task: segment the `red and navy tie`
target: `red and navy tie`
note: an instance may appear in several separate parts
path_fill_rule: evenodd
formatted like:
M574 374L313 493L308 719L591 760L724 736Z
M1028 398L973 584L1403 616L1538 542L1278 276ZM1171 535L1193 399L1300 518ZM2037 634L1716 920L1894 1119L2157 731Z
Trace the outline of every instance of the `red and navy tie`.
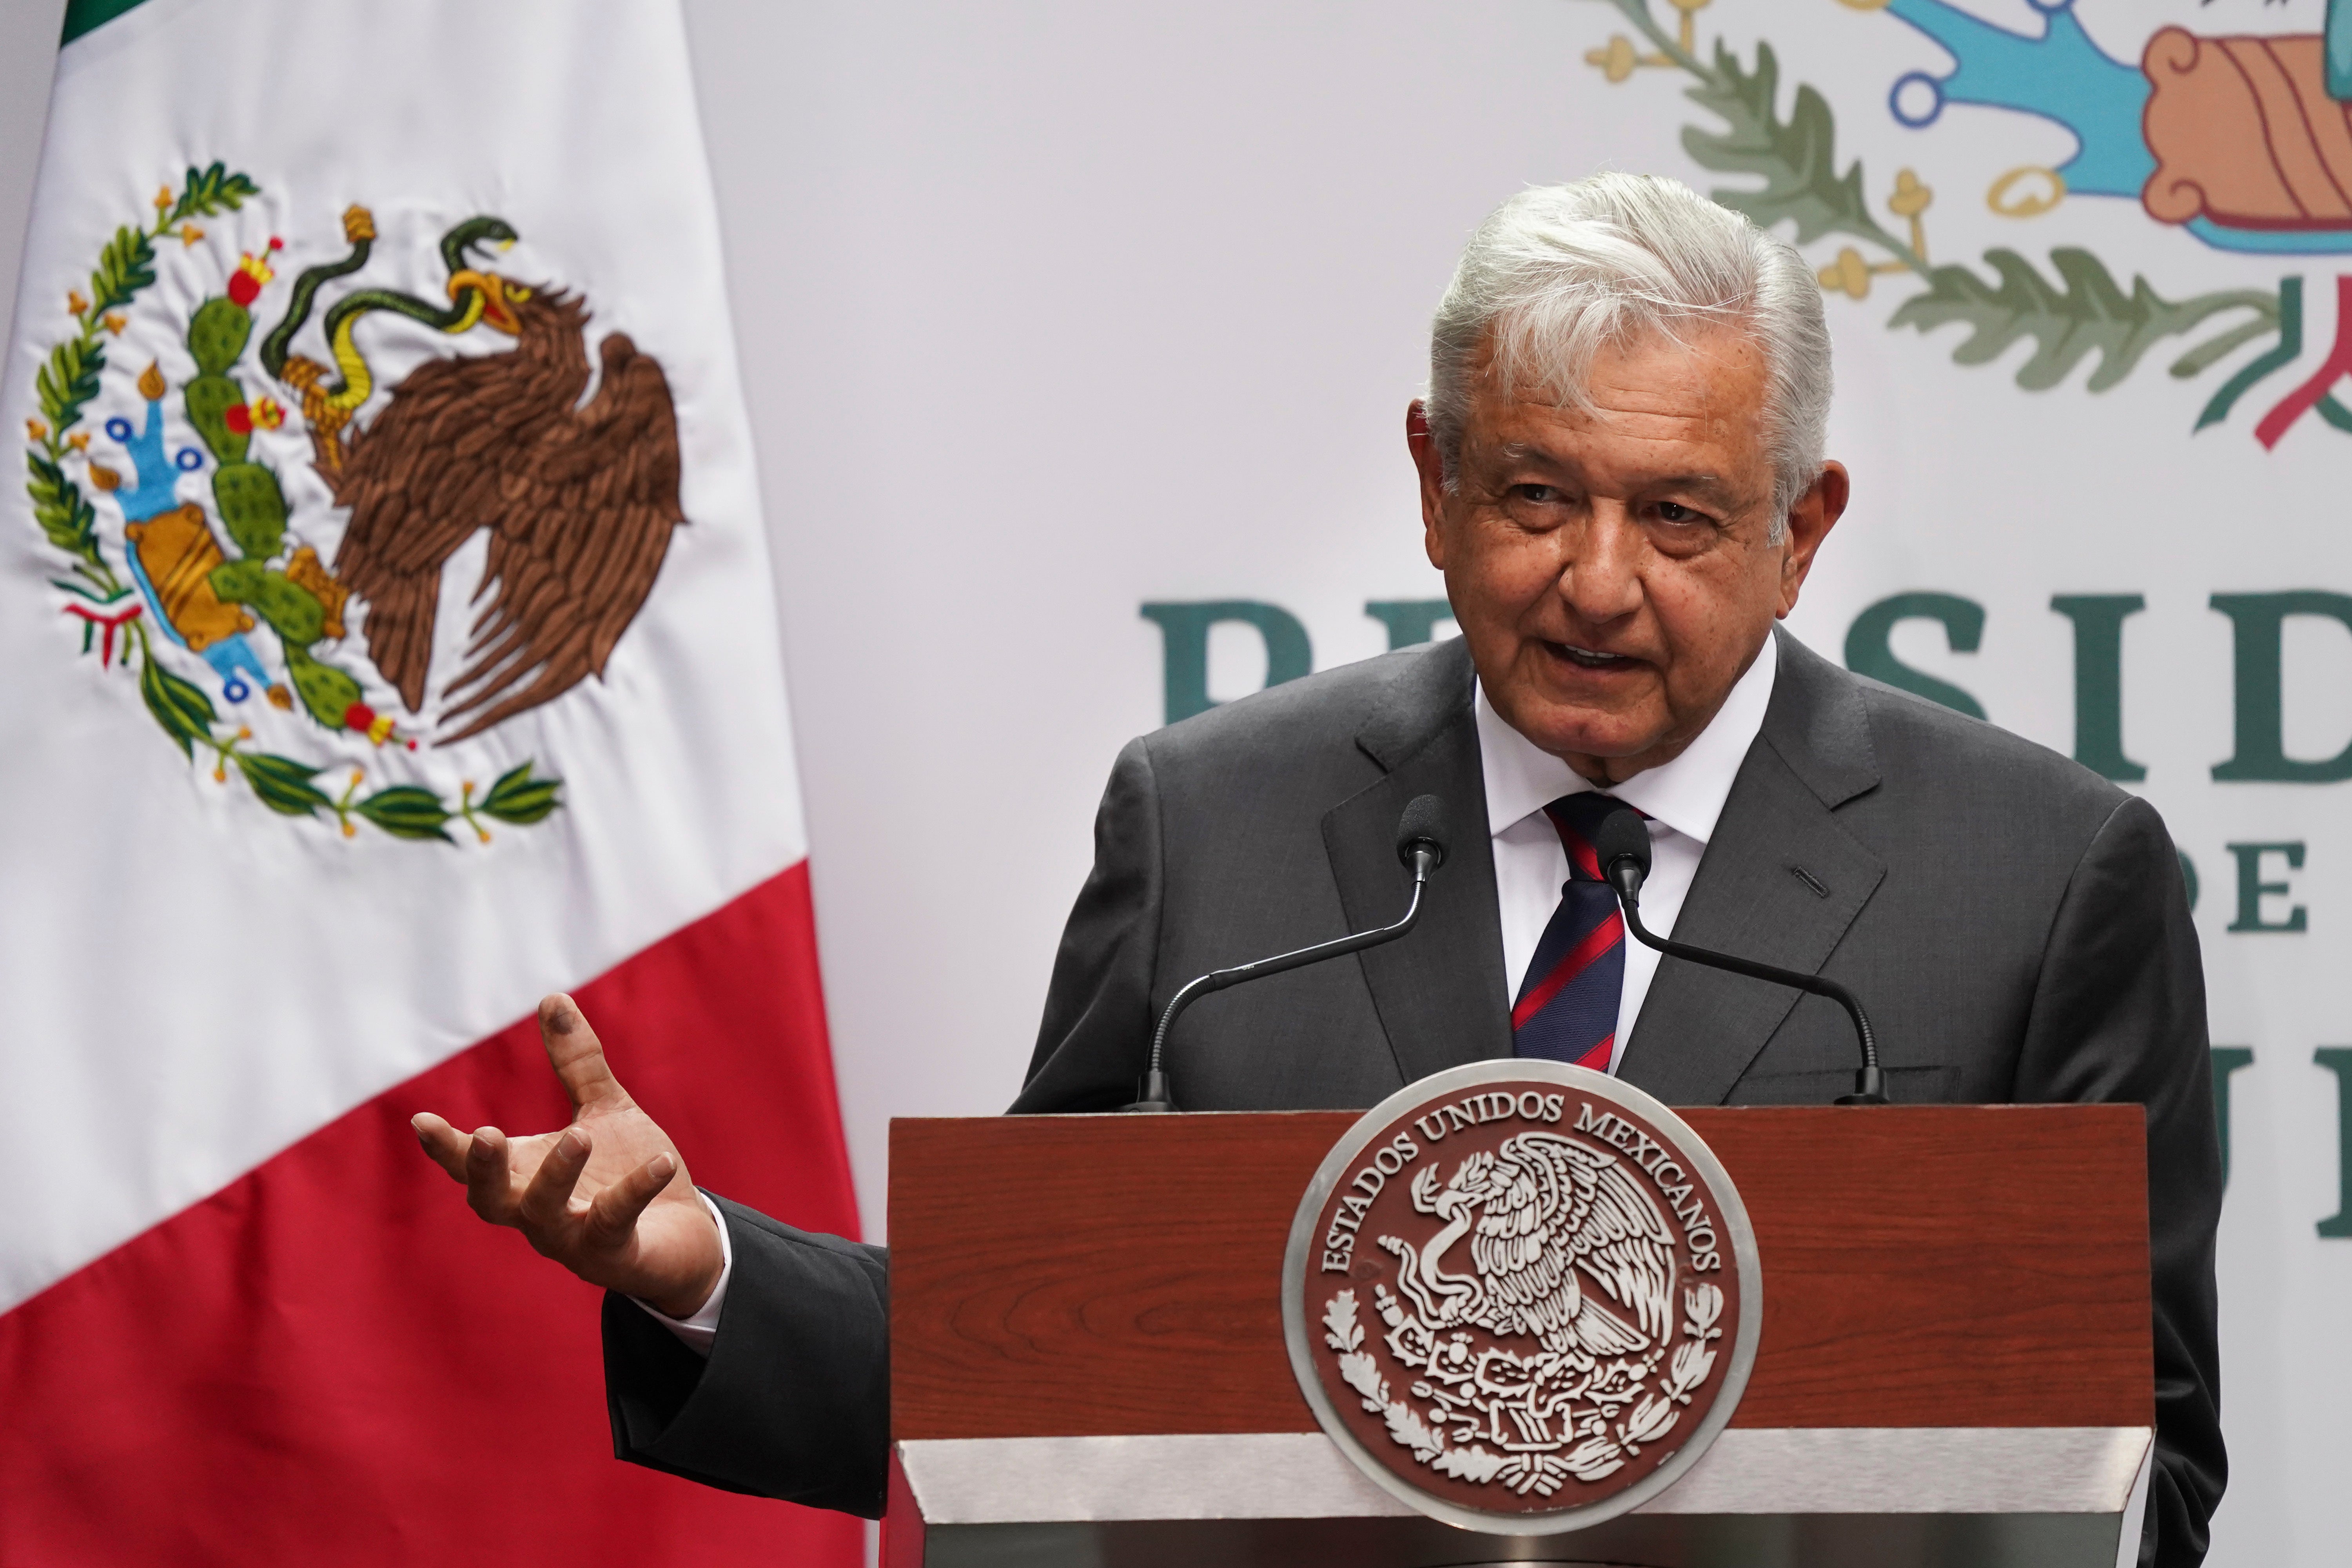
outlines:
M1568 1062L1605 1072L1610 1068L1623 982L1624 928L1614 890L1601 877L1591 837L1602 816L1621 804L1608 795L1581 792L1557 799L1544 808L1566 850L1570 870L1559 904L1541 936L1513 1008L1516 1055Z

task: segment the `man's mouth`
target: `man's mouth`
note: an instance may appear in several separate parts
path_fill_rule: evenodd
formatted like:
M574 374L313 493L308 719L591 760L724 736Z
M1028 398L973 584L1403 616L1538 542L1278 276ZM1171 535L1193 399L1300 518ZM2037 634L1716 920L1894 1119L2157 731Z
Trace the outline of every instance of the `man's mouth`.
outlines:
M1596 670L1608 670L1630 668L1640 662L1631 657L1582 647L1572 644L1547 641L1544 646L1555 656L1581 668Z

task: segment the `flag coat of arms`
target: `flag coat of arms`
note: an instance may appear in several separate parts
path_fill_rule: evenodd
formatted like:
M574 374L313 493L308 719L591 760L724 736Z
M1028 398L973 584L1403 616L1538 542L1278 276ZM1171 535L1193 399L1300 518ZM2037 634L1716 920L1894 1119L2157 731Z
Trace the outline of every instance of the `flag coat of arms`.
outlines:
M0 632L11 677L0 777L0 1086L9 1110L0 1166L0 1563L402 1562L459 1545L587 1562L852 1561L856 1522L706 1489L614 1461L602 1406L595 1294L469 1216L406 1129L415 1110L530 1129L563 1119L530 1018L541 993L572 989L705 1184L818 1229L856 1227L824 1031L769 562L683 28L674 0L522 0L501 7L328 0L75 0L58 63L0 406L23 455L0 493Z

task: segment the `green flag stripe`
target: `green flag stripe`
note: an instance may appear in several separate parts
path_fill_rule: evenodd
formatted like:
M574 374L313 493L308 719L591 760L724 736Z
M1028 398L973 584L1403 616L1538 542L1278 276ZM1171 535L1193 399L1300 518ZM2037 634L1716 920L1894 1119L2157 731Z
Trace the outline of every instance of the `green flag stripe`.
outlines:
M72 43L76 39L136 7L142 0L69 0L66 7L60 47Z

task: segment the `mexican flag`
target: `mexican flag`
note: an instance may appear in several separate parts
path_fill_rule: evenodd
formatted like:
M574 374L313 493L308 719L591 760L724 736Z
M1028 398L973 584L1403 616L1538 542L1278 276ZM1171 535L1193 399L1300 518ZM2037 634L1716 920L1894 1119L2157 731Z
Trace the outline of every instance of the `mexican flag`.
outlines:
M531 1019L542 993L572 991L631 1086L709 1185L814 1228L856 1232L824 1027L772 581L688 59L676 1L73 0L59 59L0 404L21 456L0 485L0 1563L415 1563L446 1552L630 1565L854 1561L856 1521L710 1490L612 1459L592 1289L471 1216L408 1130L415 1110L535 1131L567 1119Z

